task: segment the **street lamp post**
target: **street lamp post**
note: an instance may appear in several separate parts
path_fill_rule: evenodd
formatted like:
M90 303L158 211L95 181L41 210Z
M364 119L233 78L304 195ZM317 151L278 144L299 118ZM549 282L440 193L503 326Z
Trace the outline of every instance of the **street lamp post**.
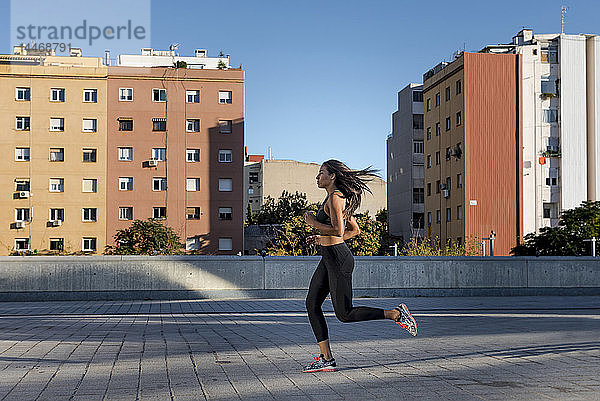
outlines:
M394 256L398 256L398 244L396 243L392 246L389 247L394 249Z
M595 257L596 255L596 242L600 240L600 238L592 237L591 239L587 239L583 241L586 242L591 242L592 246L592 257Z
M490 256L494 256L494 243L496 235L496 233L492 230L489 237L486 237L482 238L482 255L486 257L485 250L486 246L485 245L485 241L489 240L490 242Z

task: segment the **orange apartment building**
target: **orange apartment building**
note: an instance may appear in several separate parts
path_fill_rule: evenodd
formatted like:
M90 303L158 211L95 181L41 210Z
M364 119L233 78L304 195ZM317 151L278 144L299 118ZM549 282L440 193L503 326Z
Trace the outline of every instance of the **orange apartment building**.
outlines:
M23 49L15 48L15 55L0 55L0 106L4 112L0 118L1 131L0 142L8 154L0 162L0 183L7 189L0 200L0 214L4 227L0 232L0 254L25 253L102 253L118 229L127 227L133 219L159 218L174 229L186 243L186 249L193 253L231 254L243 251L243 193L244 73L241 69L228 69L228 59L224 58L226 69L203 69L206 65L217 64L216 59L206 57L206 51L196 50L196 57L182 58L190 68L171 68L175 54L144 49L141 56L130 56L137 64L161 62L161 67L105 66L101 58L85 57L75 48L69 58L50 54L29 54Z
M508 255L511 248L518 244L523 233L522 210L522 148L521 55L503 54L464 53L451 63L441 63L424 75L425 179L425 232L432 238L438 237L442 242L455 241L462 243L466 240L479 242L493 230L496 234L495 255Z

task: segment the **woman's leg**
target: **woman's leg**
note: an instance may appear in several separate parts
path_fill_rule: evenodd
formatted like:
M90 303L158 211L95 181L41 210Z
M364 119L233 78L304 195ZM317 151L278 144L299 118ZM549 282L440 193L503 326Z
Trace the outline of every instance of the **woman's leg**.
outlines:
M322 305L329 292L328 273L322 258L311 279L308 292L306 299L306 306L310 323L317 341L319 343L328 340L328 331L324 315L322 309Z

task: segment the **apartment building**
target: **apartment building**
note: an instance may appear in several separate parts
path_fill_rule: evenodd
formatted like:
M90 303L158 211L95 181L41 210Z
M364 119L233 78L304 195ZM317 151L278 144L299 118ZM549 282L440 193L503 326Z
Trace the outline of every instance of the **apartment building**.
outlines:
M0 231L0 254L6 255L16 252L32 252L45 253L66 251L70 253L103 251L106 240L106 153L106 103L107 69L98 57L81 57L80 49L73 49L70 57L57 57L50 52L42 54L29 54L22 48L16 48L15 55L0 55L0 108L4 111L0 116L0 123L3 133L0 137L0 145L5 151L5 156L0 161L0 185L6 189L0 199L0 218L5 228Z
M481 52L497 54L519 54L522 60L522 72L521 83L523 103L522 117L523 123L523 207L524 234L539 232L540 227L557 226L561 211L579 206L582 201L600 199L600 121L600 37L596 35L535 34L529 29L523 29L507 44L486 46Z
M387 152L387 205L389 234L400 238L402 242L407 242L412 238L423 238L425 221L424 215L424 117L423 88L422 84L410 83L398 93L398 107L392 116L392 132L388 137L386 142Z
M120 59L120 66L106 66L99 57L82 57L80 49L72 49L69 57L55 56L52 51L32 53L21 47L12 55L0 55L0 106L5 111L0 117L0 125L5 131L0 140L9 155L0 162L0 180L8 190L1 199L0 215L6 227L0 234L0 254L23 253L102 253L118 229L127 227L133 219L162 218L186 241L186 249L191 252L232 254L243 250L243 197L244 71L227 68L229 59L220 62L197 51L195 58L203 61L193 65L165 63L163 54L142 54L143 62L153 67L130 66L127 57Z
M106 235L110 244L116 231L129 225L131 219L163 218L186 242L186 250L204 253L236 253L243 250L243 194L244 74L242 70L186 69L166 67L130 67L121 62L120 66L110 67L108 73L108 125L107 212L110 223Z
M521 55L473 53L464 52L451 63L441 63L426 73L423 78L425 142L424 148L425 162L425 225L426 235L444 242L454 241L461 243L468 239L477 240L489 234L493 230L496 234L496 255L507 255L518 242L522 235L522 115L522 87Z

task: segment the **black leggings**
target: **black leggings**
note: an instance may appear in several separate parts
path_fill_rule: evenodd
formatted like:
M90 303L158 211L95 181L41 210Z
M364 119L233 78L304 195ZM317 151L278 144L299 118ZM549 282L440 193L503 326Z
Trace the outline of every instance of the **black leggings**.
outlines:
M322 258L311 280L306 301L306 305L311 326L318 343L328 339L328 332L326 322L321 307L328 294L331 294L331 299L336 316L342 323L381 319L385 318L383 309L367 307L352 307L352 274L354 267L354 257L345 243L321 247Z

